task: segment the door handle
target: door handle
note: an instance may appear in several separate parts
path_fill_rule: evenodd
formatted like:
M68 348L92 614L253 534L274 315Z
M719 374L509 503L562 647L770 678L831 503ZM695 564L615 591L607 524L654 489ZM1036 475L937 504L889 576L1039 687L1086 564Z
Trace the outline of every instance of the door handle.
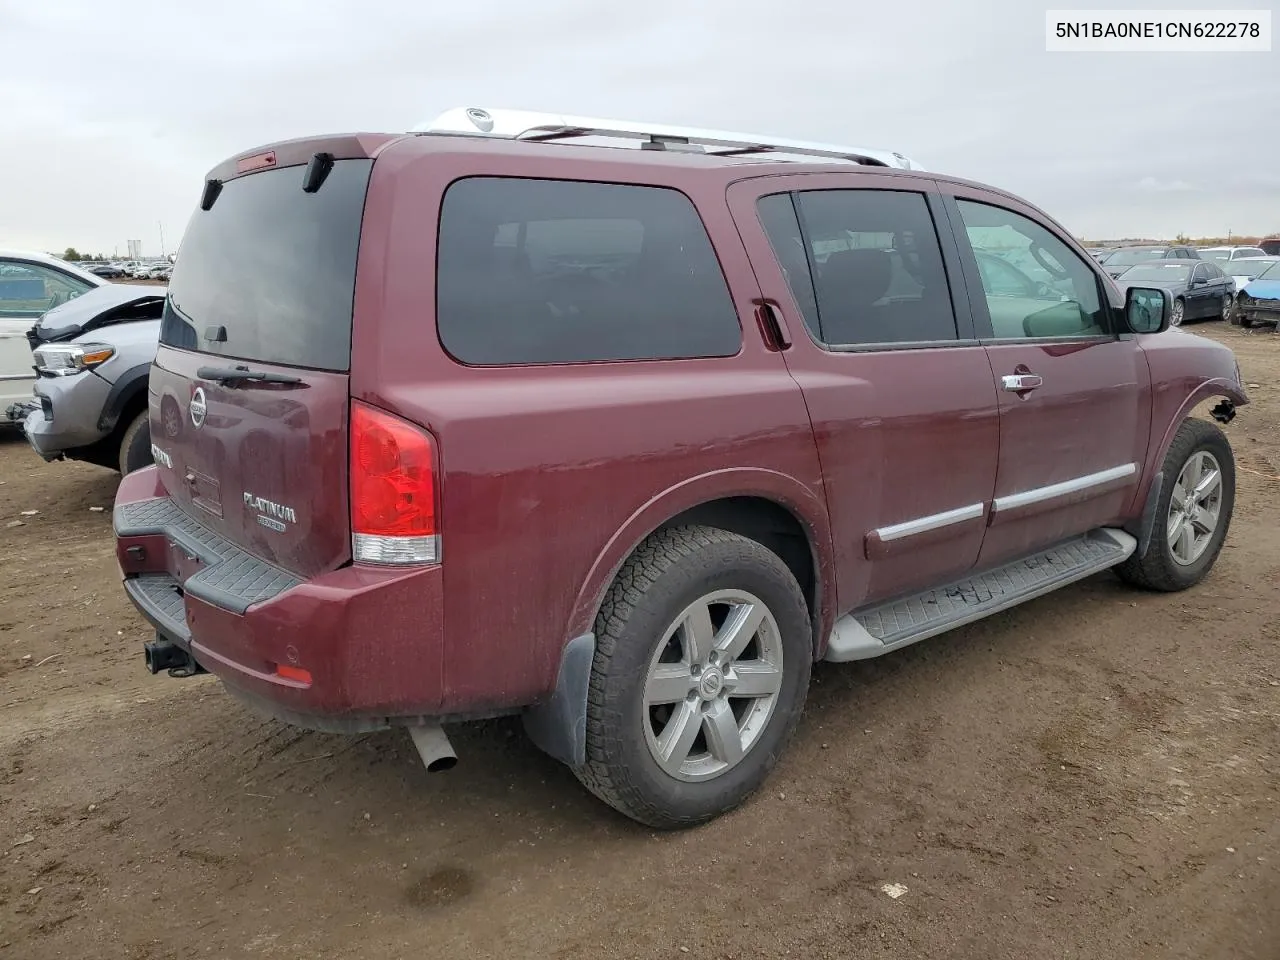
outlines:
M1009 392L1020 393L1036 389L1043 384L1043 378L1033 374L1016 374L1002 376L1002 390Z

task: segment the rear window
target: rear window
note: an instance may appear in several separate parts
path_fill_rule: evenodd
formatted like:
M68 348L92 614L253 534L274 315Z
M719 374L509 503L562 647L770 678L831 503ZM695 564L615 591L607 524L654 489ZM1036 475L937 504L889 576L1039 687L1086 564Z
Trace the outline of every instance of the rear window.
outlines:
M702 222L689 198L667 188L571 181L476 177L454 182L445 195L440 220L436 320L442 345L460 362L482 365L530 364L732 356L741 348L741 327L722 272Z
M303 192L304 165L247 175L227 182L209 210L197 210L187 227L170 285L159 339L166 345L231 358L328 370L346 370L349 366L353 296L358 246L366 190L373 161L366 159L338 160L317 192Z

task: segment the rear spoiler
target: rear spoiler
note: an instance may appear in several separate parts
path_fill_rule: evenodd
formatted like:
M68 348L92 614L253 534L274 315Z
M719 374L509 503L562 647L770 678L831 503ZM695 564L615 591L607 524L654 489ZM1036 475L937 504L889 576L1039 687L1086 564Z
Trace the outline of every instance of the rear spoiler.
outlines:
M372 158L389 143L405 138L406 134L370 133L351 133L294 139L261 146L228 159L214 167L206 176L206 183L212 181L223 182L259 171L307 164L317 154L327 154L335 160Z

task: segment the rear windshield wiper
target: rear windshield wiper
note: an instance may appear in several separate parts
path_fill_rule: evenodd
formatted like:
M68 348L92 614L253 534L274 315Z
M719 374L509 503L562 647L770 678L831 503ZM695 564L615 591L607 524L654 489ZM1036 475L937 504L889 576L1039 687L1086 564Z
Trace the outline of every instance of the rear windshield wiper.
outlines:
M245 381L286 384L298 384L304 382L299 378L294 376L263 371L253 371L246 367L237 367L231 368L203 366L195 371L198 378L227 384Z

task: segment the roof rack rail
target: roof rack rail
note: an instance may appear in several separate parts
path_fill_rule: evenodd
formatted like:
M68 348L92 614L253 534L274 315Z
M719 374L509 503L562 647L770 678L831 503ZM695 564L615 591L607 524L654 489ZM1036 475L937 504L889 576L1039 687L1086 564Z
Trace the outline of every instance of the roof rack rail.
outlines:
M434 120L414 127L412 132L541 141L594 137L640 140L642 149L698 152L716 156L765 155L788 155L843 160L861 164L922 171L922 166L899 153L881 149L834 145L755 134L669 126L655 123L565 115L518 110L461 107L445 111Z

